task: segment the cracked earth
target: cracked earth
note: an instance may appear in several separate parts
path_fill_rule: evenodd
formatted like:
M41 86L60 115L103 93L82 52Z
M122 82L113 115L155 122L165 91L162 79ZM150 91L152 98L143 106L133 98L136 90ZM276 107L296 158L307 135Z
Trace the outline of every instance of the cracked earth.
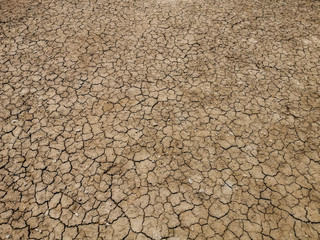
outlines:
M0 0L0 239L187 239L320 239L320 19L320 2L315 0L239 1L205 0L100 0L94 1Z

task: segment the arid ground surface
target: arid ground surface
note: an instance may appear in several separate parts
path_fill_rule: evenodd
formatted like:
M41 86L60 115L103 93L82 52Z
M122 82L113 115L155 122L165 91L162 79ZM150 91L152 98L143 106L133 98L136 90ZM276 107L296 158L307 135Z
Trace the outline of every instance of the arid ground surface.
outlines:
M80 0L0 0L0 239L181 239L286 239L320 239L320 1L306 0L113 0L84 1Z

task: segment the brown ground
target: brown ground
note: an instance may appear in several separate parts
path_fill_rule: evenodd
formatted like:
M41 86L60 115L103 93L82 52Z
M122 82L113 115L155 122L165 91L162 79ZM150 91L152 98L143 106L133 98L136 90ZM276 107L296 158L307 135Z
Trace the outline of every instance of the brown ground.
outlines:
M0 0L0 239L218 239L320 239L320 1L306 0L92 0L28 0Z

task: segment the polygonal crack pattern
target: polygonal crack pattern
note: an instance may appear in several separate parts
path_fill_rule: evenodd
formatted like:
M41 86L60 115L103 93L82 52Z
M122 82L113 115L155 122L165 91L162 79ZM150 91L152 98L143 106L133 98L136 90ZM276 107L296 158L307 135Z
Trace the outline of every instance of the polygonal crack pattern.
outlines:
M39 0L0 0L0 85L0 239L7 239L225 239L319 239L320 229L320 95L320 2L315 0L249 0L135 0L63 0L59 1Z

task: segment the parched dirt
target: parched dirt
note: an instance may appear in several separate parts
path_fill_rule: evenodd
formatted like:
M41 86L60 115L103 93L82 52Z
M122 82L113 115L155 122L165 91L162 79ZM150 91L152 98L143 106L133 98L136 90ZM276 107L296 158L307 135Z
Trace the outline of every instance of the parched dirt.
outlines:
M173 239L252 239L256 240L320 239L320 0L164 0L55 0L14 1L0 0L0 239Z

